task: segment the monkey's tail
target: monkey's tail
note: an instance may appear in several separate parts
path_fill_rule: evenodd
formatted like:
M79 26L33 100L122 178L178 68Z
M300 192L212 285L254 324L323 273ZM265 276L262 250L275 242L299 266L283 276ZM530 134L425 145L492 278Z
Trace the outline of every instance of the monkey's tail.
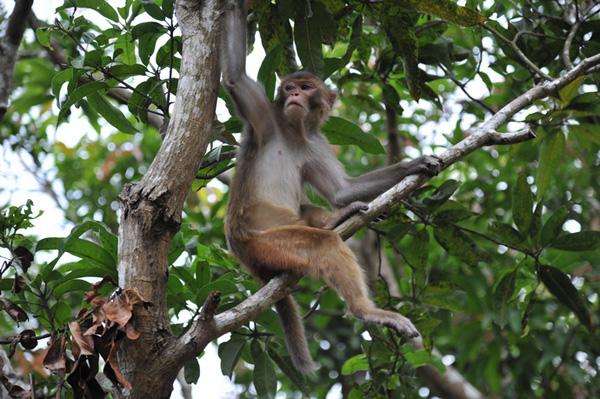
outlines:
M288 295L276 303L275 306L282 323L285 336L285 341L293 364L302 374L308 374L316 370L317 366L314 362L309 351L303 323L297 304L292 296Z

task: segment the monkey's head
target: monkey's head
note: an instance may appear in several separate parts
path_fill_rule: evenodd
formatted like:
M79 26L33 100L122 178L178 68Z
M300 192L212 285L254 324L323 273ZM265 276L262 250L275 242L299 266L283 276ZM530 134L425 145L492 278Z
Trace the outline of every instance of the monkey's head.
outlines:
M308 129L316 129L320 127L328 117L336 97L335 93L327 88L322 80L310 72L304 71L300 71L291 74L283 78L279 88L276 103L280 108L284 117L291 123L305 122L304 123Z

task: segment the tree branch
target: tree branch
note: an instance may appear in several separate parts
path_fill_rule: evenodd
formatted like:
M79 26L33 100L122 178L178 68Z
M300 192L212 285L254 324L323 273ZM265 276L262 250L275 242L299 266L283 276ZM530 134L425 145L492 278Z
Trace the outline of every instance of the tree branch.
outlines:
M573 65L570 58L570 53L573 40L577 32L581 25L582 21L578 19L572 26L564 43L562 54L562 59L564 64L567 69L572 69Z
M8 102L12 89L13 72L17 56L17 52L24 33L26 24L25 22L31 10L33 0L16 0L13 10L9 18L4 36L0 40L0 120L2 120L8 108Z
M9 18L8 25L6 29L5 38L10 44L17 46L19 45L23 36L26 26L25 22L32 8L33 0L16 0L13 10Z

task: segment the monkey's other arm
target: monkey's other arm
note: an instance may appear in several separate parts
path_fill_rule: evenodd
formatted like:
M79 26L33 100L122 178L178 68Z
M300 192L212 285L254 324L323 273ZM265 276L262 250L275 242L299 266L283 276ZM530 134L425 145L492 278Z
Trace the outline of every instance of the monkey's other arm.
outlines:
M428 176L435 176L442 170L442 163L439 158L432 156L423 156L414 160L406 162L399 162L395 164L369 172L357 177L346 178L346 184L335 195L333 200L338 206L349 204L355 201L370 201L390 188L399 182L407 176L417 174L424 174Z
M333 229L358 212L365 211L368 209L368 204L360 201L356 201L343 208L334 210L332 213L322 208L317 206L306 204L301 205L301 217L308 225L308 226L321 228L329 230Z
M441 160L432 156L423 156L411 161L398 163L366 173L358 177L349 177L341 164L331 151L320 150L315 147L313 151L319 155L310 160L306 169L307 181L336 208L343 208L357 201L369 202L379 195L399 182L408 175L415 174L425 174L431 176L436 175L442 168Z
M222 23L221 42L221 68L223 75L223 82L235 103L240 116L247 121L251 128L251 134L262 136L272 128L273 118L271 105L261 85L254 81L246 75L246 10L243 2L232 0L226 2Z

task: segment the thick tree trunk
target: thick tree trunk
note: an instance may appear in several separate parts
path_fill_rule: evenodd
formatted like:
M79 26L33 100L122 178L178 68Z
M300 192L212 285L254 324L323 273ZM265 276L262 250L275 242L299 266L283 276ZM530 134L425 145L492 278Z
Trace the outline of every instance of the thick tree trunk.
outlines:
M179 0L176 4L176 11L183 38L183 52L182 65L174 111L162 145L146 174L140 182L126 187L120 197L122 203L119 236L119 287L136 289L144 299L152 302L153 306L147 309L139 308L135 314L135 327L142 333L137 341L124 340L118 354L118 359L121 370L134 388L125 396L132 398L168 398L172 390L172 385L183 362L172 350L175 339L170 331L166 305L167 257L172 238L179 228L183 204L208 143L211 131L219 82L219 59L217 51L219 28L220 0L209 1Z
M8 102L13 89L12 84L14 67L16 62L17 54L24 32L26 26L25 22L31 10L33 0L17 0L8 21L4 35L0 39L0 119L1 121L4 117L9 105Z

